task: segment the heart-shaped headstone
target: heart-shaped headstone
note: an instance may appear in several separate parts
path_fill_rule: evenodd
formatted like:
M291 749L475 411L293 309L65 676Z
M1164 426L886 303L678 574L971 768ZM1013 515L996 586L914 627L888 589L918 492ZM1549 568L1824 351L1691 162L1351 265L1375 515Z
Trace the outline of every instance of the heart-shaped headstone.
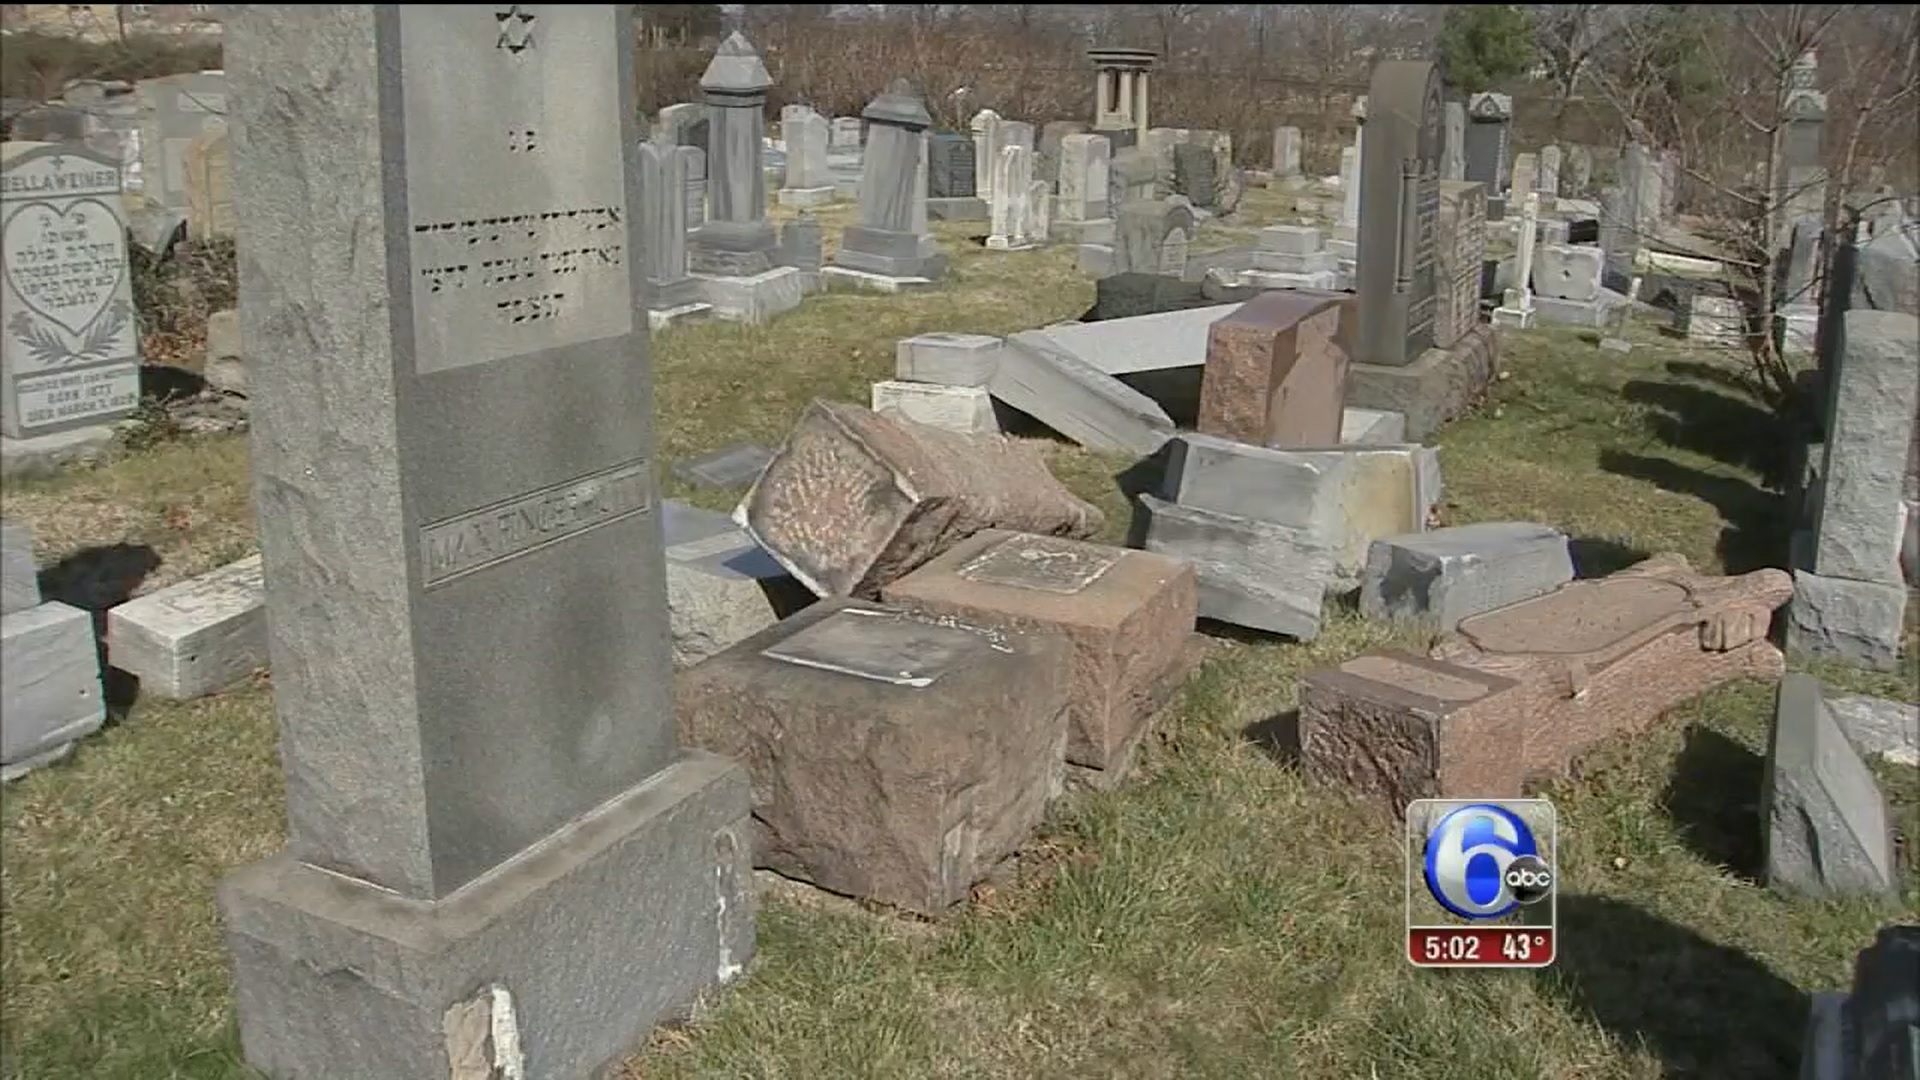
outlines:
M9 286L26 308L77 336L85 333L113 300L129 268L124 229L112 208L96 198L81 198L62 204L43 201L26 203L11 214L0 231L0 256Z

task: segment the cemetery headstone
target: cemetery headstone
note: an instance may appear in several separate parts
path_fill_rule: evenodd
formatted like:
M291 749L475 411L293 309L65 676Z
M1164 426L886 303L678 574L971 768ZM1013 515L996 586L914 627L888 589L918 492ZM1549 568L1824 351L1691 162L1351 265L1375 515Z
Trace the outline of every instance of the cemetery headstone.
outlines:
M994 194L990 202L992 231L985 241L988 248L1004 251L1024 250L1033 247L1035 239L1032 235L1032 153L1022 146L1014 144L1001 147L993 185Z
M1369 95L1370 115L1364 130L1368 148L1363 157L1361 220L1358 240L1360 315L1358 361L1403 368L1435 344L1435 254L1439 196L1439 162L1442 121L1438 67L1426 61L1388 61L1376 66Z
M993 189L993 173L999 158L999 149L1002 144L1000 126L1002 121L998 113L990 109L981 109L970 119L970 131L974 142L975 180L975 196L990 202Z
M1563 157L1562 149L1558 145L1551 144L1541 149L1538 156L1536 188L1546 200L1557 200L1561 192L1561 172Z
M859 117L842 116L833 118L830 129L830 145L834 148L858 148L862 143L863 124Z
M0 433L12 440L27 440L116 421L138 406L140 354L118 165L78 144L15 144L0 152L0 290L6 314L0 329Z
M1275 129L1273 143L1272 165L1274 182L1284 184L1300 181L1302 175L1301 162L1303 139L1301 130L1294 126L1282 126Z
M1827 705L1824 687L1812 676L1793 671L1779 682L1762 786L1762 839L1768 885L1778 890L1829 899L1898 895L1899 883L1893 833L1884 796L1873 775Z
M1509 177L1509 143L1513 109L1512 98L1508 95L1490 92L1472 94L1466 105L1465 178L1487 185L1490 199L1507 192Z
M923 103L906 79L897 79L862 112L869 126L859 197L860 223L846 226L833 265L822 272L861 285L871 284L884 289L907 283L928 283L943 276L947 260L926 227L926 133L931 121Z
M832 202L835 189L828 161L828 121L810 109L799 106L797 111L782 117L782 134L786 147L784 184L776 194L780 205L810 207Z
M696 102L685 102L668 105L659 110L653 135L675 145L697 147L705 155L710 145L710 129L707 105Z
M144 79L135 85L140 109L140 151L142 155L142 197L151 204L180 215L188 214L186 167L188 148L195 138L224 129L227 123L227 76L220 71L206 71Z
M229 178L230 142L227 131L223 128L199 136L190 141L185 154L183 175L187 205L188 237L197 242L232 235L234 230L233 211Z
M1335 446L1339 443L1349 360L1341 327L1349 297L1274 289L1260 294L1209 327L1207 354L1196 427L1201 433L1282 449Z
M754 948L749 782L739 765L678 747L654 466L648 342L635 275L642 243L629 7L595 4L495 11L463 6L239 6L226 10L224 47L237 105L233 167L242 259L239 308L256 367L251 405L268 628L288 808L288 851L230 875L218 888L244 1056L265 1075L347 1077L510 1076L549 1080L590 1075L631 1051L653 1025L742 971Z
M1465 337L1479 321L1480 282L1487 244L1486 186L1470 181L1442 180L1439 185L1439 212L1435 262L1436 287L1435 346L1446 349Z
M745 37L735 31L720 45L701 80L709 128L707 155L707 220L693 233L690 266L695 273L748 278L771 270L776 233L766 217L766 178L762 163L765 101L772 78Z
M646 287L646 307L651 329L662 329L676 321L709 313L711 306L702 299L699 283L688 274L686 183L684 172L688 165L688 149L656 140L641 142L638 153L642 271Z
M1092 222L1110 218L1109 177L1111 165L1111 144L1105 136L1086 134L1069 135L1062 141L1057 216L1064 222Z
M1515 235L1516 265L1513 284L1506 289L1502 303L1492 314L1493 325L1520 328L1532 327L1535 316L1531 280L1536 251L1540 199L1538 193L1530 191L1517 197L1521 200L1521 219Z
M973 141L969 137L950 133L937 133L929 136L929 157L928 196L931 199L973 198L976 193L976 185Z

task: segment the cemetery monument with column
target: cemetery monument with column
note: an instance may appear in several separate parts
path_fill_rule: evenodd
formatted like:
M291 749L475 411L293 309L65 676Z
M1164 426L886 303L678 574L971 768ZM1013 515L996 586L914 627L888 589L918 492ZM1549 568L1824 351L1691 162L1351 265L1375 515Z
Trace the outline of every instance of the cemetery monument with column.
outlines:
M862 111L869 127L859 197L860 222L845 228L833 264L821 270L830 281L876 291L897 292L904 288L929 285L944 275L947 258L927 229L925 136L932 121L920 97L905 79L896 79Z
M756 323L798 306L804 294L800 272L777 264L778 235L766 216L766 180L763 157L767 92L773 83L763 63L746 38L736 31L721 43L700 82L708 116L707 218L690 237L689 266L718 317Z

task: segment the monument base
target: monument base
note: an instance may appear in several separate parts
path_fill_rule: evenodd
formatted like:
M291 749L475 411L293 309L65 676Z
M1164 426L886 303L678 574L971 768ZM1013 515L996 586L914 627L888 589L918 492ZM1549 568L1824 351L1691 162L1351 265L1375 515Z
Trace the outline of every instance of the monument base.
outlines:
M1005 252L1011 252L1033 250L1041 246L1028 238L1018 238L1006 236L990 235L985 239L985 247L990 250Z
M1502 306L1494 309L1490 316L1491 323L1495 326L1508 329L1529 329L1534 327L1536 312L1533 307L1514 307Z
M703 990L736 977L755 950L749 781L738 764L692 751L684 759L439 902L415 900L301 863L284 854L236 871L217 891L232 965L242 1045L248 1062L271 1078L507 1076L528 1080L580 1080L636 1049L655 1025L684 1011Z
M957 221L987 221L990 216L987 204L983 199L972 196L959 197L929 197L926 202L928 218L932 220Z
M778 241L773 225L768 221L734 222L708 220L688 234L688 269L696 275L710 275L747 277L764 273L775 265L774 254Z
M701 293L712 308L712 314L722 319L757 324L799 306L805 293L803 271L790 267L777 267L752 275L692 275L701 285Z
M790 207L809 208L831 204L836 198L836 188L831 185L827 186L810 188L782 188L777 190L776 195L778 205Z
M58 433L20 438L0 437L0 478L11 480L50 476L70 466L98 462L109 456L116 446L117 428L111 424L100 424L66 430Z
M676 323L703 318L712 314L714 305L704 302L694 302L661 309L649 308L647 312L649 329L654 332L659 332Z
M1603 288L1592 300L1580 300L1552 297L1537 294L1533 297L1535 318L1539 324L1601 329L1611 326L1621 315L1621 309L1629 303L1628 297Z
M1462 415L1494 378L1498 345L1492 328L1480 324L1449 347L1429 349L1410 365L1399 367L1361 363L1350 364L1348 406L1402 413L1406 420L1405 437L1411 441L1423 441L1445 423Z
M833 260L837 267L891 277L939 279L944 275L948 259L931 236L917 233L848 225L843 231L841 247Z
M837 266L827 266L822 269L820 277L829 288L839 287L886 294L895 294L910 290L929 287L936 284L934 279L922 276L899 276L883 274Z

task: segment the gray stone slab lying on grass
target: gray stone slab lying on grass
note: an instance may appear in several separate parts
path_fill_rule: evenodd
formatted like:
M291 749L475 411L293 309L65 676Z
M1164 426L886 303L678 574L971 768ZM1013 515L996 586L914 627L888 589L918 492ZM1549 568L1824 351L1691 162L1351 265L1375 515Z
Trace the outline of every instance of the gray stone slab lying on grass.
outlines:
M1887 806L1873 776L1829 710L1819 681L1802 673L1788 673L1779 685L1762 789L1763 841L1768 885L1784 891L1825 898L1898 895L1899 881Z
M661 503L674 664L686 668L771 626L782 617L784 603L800 604L807 591L728 516L671 499Z
M141 694L184 701L213 693L267 665L268 649L262 557L255 555L113 607L107 614L108 665L138 677Z
M1786 641L1789 652L1810 656L1823 657L1878 670L1892 670L1897 666L1899 645L1903 633L1907 590L1904 584L1840 579L1798 569L1794 570L1795 594L1789 605Z
M1343 445L1390 445L1405 443L1405 416L1399 412L1350 407L1343 410L1340 440Z
M1144 494L1139 497L1142 512L1147 515L1144 549L1192 563L1199 581L1199 615L1209 619L1307 641L1317 637L1321 626L1323 600L1334 573L1334 551L1297 530L1274 524L1175 504Z
M1862 755L1883 757L1893 763L1920 768L1920 705L1861 695L1829 696L1824 699L1835 720Z
M91 614L60 602L50 603L0 616L0 780L12 780L31 768L64 755L68 745L100 728L105 718L104 694Z
M725 489L745 486L758 477L773 457L774 451L762 445L750 443L735 443L698 457L674 463L671 471L676 478L700 488L711 489Z
M1487 522L1376 539L1370 546L1361 584L1360 610L1369 619L1431 619L1448 631L1468 617L1548 593L1574 578L1567 536L1550 526L1521 522Z
M26 526L0 521L0 616L38 606L42 599L38 584L38 573L32 549L31 532Z
M1143 457L1153 454L1176 432L1174 423L1161 406L1152 399L1059 346L1046 331L1028 331L1011 336L989 387L993 397L1023 412L1088 449Z
M1239 309L1240 304L1230 303L1049 328L1043 332L1059 346L1110 376L1145 371L1204 366L1211 324Z
M917 335L897 341L895 374L898 380L954 386L985 387L990 382L1006 347L1004 339L987 335L937 332Z

